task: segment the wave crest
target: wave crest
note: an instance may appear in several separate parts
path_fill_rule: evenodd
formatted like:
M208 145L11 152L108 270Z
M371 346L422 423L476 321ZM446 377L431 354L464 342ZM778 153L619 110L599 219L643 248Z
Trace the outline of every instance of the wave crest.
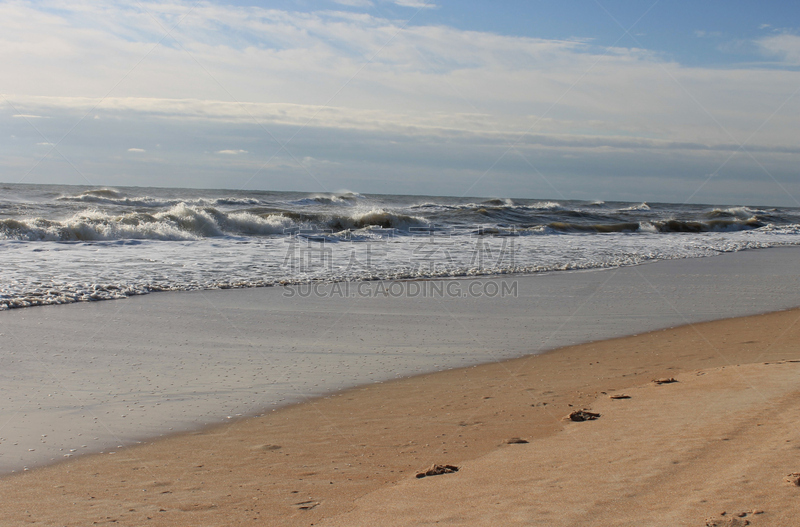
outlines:
M88 203L100 205L109 205L152 208L165 207L171 207L183 203L199 206L243 205L260 205L259 199L249 198L224 197L212 199L201 198L190 200L156 198L148 196L142 196L128 197L113 189L95 189L71 196L60 196L55 200L69 202Z
M642 202L641 204L631 206L620 209L620 211L649 211L652 209L651 208L646 202Z
M197 208L182 202L166 211L154 214L138 213L111 215L101 211L89 210L78 213L63 221L55 221L38 218L28 220L0 219L0 238L33 241L87 241L133 239L168 240L173 241L194 240L206 237L280 234L294 225L292 220L279 214L272 214L264 217L246 212L226 213L212 207Z
M372 227L390 228L395 229L406 230L411 227L424 226L430 225L428 221L421 217L408 215L383 209L375 208L368 211L342 215L332 215L325 223L327 228L334 230L361 229Z
M297 205L350 205L354 204L359 200L365 198L357 192L345 191L334 193L325 193L315 194L309 197L293 201L292 204Z
M407 230L412 227L427 226L428 222L422 217L408 215L384 209L374 209L346 214L307 214L273 213L260 215L245 211L226 212L212 207L197 207L182 202L165 211L150 214L141 212L118 215L113 215L97 210L85 210L61 221L47 220L43 218L0 220L0 239L9 239L33 241L87 241L133 239L169 240L176 241L226 236L263 236L283 234L299 227L306 227L339 232L376 227L388 229Z
M557 202L549 201L545 201L543 202L538 202L534 204L527 206L526 208L534 210L542 210L551 211L564 210L561 204Z

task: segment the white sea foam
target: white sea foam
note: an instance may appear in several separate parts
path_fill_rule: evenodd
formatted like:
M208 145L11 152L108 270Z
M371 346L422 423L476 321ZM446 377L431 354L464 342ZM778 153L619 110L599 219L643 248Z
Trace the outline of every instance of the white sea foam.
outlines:
M311 205L354 205L358 200L363 199L362 195L358 193L347 191L342 191L337 193L313 194L312 196L292 201L291 204L304 206Z
M560 203L551 201L545 201L543 202L538 202L534 204L529 206L528 208L538 210L550 210L548 211L557 210L564 210Z
M301 239L281 236L256 239L223 237L173 241L143 240L93 241L52 245L6 241L0 242L4 258L0 291L0 309L118 298L158 291L250 287L313 281L340 281L473 276L629 266L658 259L705 257L731 251L800 244L800 225L768 226L756 230L706 233L701 236L664 236L654 226L641 225L641 234L620 233L548 235L546 226L519 231L492 229L467 236L392 236L391 231L363 229L345 237L320 234ZM236 229L259 231L281 230L288 220L280 217L264 218L247 215L226 216L226 222L238 222ZM186 224L196 231L206 228L196 224L214 220L187 207L177 207L170 213L185 223L180 232L186 232Z
M619 211L647 211L651 210L651 207L645 202L640 203L640 204L627 207L619 209L621 210Z
M640 231L655 234L659 232L655 225L654 226L652 222L646 221L642 221L644 222L640 222Z
M252 198L220 197L211 199L201 198L186 200L177 198L169 199L147 196L138 196L128 197L113 189L98 189L88 191L75 195L67 195L56 197L57 201L133 207L148 207L152 208L169 207L183 203L194 206L210 206L233 205L243 206L248 205L257 205L261 203L258 199Z
M33 241L84 241L142 239L173 241L195 240L206 237L283 234L285 230L296 224L290 219L276 213L265 217L242 211L226 213L210 207L202 208L179 203L166 210L155 214L135 213L116 215L97 210L85 210L59 222L37 217L22 220L10 219L0 220L0 239L11 239Z

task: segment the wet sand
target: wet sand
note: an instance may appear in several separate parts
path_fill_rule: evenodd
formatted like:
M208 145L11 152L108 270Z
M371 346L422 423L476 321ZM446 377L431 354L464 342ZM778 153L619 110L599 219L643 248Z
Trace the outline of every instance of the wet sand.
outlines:
M0 478L0 515L8 525L425 525L746 525L790 525L800 511L800 489L785 477L800 470L800 428L800 352L800 309L704 323L569 347L547 353L354 388L257 417L103 454L90 455ZM415 476L435 463L459 466L458 472L422 478ZM564 418L578 408L601 414L596 420L574 422ZM652 380L672 378L678 382L657 384Z
M355 285L377 293L379 286L401 294L334 295L330 285L322 288L324 294L305 296L278 287L154 294L122 300L0 311L0 476L88 453L115 450L176 432L197 430L352 387L454 368L501 361L566 346L703 321L762 313L800 306L800 247L786 247L588 272L562 272L443 281L364 283ZM446 294L412 295L411 286L444 287ZM515 295L491 295L492 288L514 288ZM465 294L474 286L479 295Z

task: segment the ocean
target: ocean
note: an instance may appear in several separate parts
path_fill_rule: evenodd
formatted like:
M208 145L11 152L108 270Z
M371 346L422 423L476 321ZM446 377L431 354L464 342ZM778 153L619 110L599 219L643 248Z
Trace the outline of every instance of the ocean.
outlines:
M303 283L481 276L627 266L655 260L703 257L747 249L800 244L800 208L775 207L518 199L375 195L351 192L313 193L125 187L107 188L73 186L0 185L0 309L114 299L160 291L253 287Z

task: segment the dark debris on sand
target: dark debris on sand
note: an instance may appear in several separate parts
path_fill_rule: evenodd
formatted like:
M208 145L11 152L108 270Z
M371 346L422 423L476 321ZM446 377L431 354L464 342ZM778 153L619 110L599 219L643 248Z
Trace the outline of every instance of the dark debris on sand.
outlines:
M788 474L785 479L788 482L796 486L800 486L800 473L796 472L790 474Z
M654 379L652 382L658 385L674 383L679 382L674 378L664 378L662 379Z
M581 410L576 410L569 414L568 418L572 421L577 422L581 422L585 421L594 420L602 416L598 413L595 413L585 409Z
M428 476L432 476L445 474L457 472L460 468L458 466L450 465L441 465L435 464L425 471L416 474L416 478L423 478Z

